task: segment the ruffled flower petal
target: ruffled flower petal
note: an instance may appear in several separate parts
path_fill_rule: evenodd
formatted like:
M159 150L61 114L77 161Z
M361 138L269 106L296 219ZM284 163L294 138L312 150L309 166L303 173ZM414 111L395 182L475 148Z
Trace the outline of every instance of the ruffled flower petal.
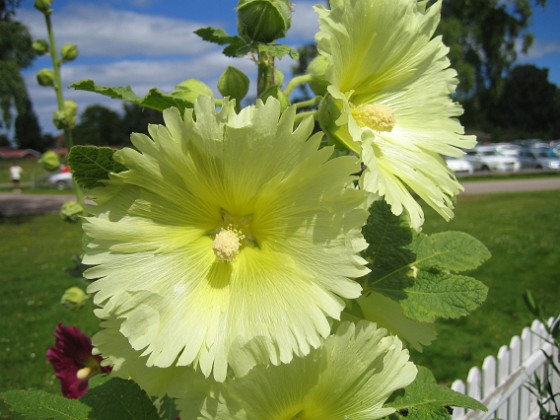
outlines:
M260 365L242 378L227 380L213 398L209 398L203 406L202 417L208 419L268 419L272 420L293 419L380 419L394 412L393 408L384 406L385 402L393 392L410 384L415 378L417 370L413 363L408 361L409 355L398 338L388 335L386 330L366 321L361 321L356 325L352 323L341 323L335 334L326 339L323 346L303 358L296 358L288 365L267 367ZM186 402L179 400L178 406L188 408Z
M87 290L94 295L94 302L107 313L121 320L120 331L129 341L132 348L146 356L146 366L166 367L190 365L220 381L224 380L235 352L235 360L243 360L239 372L248 370L247 359L237 357L255 339L265 342L266 359L273 364L289 363L294 355L303 356L319 345L330 332L329 318L338 319L344 305L343 298L357 298L362 289L354 279L367 273L366 262L359 254L367 245L360 231L367 218L367 193L354 187L351 174L357 172L359 160L349 157L330 159L331 149L319 149L320 135L311 136L313 122L307 119L294 130L295 108L281 113L279 102L273 99L235 113L233 104L227 103L217 112L211 98L203 98L182 116L174 108L164 111L165 125L150 126L150 137L138 134L131 137L137 150L127 149L116 152L115 157L129 169L112 176L107 186L94 191L98 204L88 209L94 216L87 219L84 229L88 239L84 264L94 265L84 275L93 281Z
M331 11L317 5L320 22L320 30L316 37L319 51L331 64L326 73L329 83L327 105L322 105L322 126L332 136L360 155L366 166L361 182L363 188L384 198L397 216L406 211L412 228L420 229L424 219L423 211L415 198L416 194L448 221L453 215L453 197L461 191L460 185L440 155L459 156L463 154L460 148L472 148L475 144L475 136L467 136L457 118L462 114L462 108L450 98L457 85L456 72L449 68L448 49L434 33L440 18L441 0L427 9L427 3L414 0L337 0L331 2Z

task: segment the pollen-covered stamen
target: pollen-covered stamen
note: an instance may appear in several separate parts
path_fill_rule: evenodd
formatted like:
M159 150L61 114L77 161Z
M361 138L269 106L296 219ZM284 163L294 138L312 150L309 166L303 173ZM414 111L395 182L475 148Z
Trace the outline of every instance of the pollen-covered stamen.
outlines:
M393 111L388 106L378 103L372 104L361 104L357 106L353 106L351 109L352 114L355 119L361 126L370 128L379 131L392 131L395 124L395 119Z
M236 229L230 225L225 229L222 227L215 237L212 246L214 253L219 260L230 262L237 256L241 248L245 235L240 230Z

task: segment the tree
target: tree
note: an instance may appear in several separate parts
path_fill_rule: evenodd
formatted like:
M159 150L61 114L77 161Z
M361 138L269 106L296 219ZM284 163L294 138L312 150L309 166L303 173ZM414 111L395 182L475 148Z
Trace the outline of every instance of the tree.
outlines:
M560 118L559 90L557 86L548 81L548 69L540 69L533 65L521 65L513 68L504 81L502 90L494 107L490 110L489 117L490 122L497 126L508 138L526 138L531 137L550 138L554 135L557 122Z
M13 111L14 107L17 115L20 112L25 112L29 98L25 84L20 72L24 68L28 67L32 62L35 57L35 53L32 47L32 38L26 26L12 19L15 7L18 5L19 1L10 1L0 0L0 108L1 112L0 127L10 129L13 119Z
M19 148L30 148L41 152L45 151L48 146L43 140L40 126L32 105L31 101L27 100L15 119L15 139Z
M123 135L121 127L121 117L117 112L100 105L91 105L86 108L80 116L79 121L74 130L75 144L84 144L100 146L112 146L125 144L128 140Z
M148 124L163 124L163 117L161 112L150 108L143 108L139 105L128 103L123 103L123 110L124 114L122 118L121 126L123 137L127 139L131 136L129 135L134 132L148 134Z

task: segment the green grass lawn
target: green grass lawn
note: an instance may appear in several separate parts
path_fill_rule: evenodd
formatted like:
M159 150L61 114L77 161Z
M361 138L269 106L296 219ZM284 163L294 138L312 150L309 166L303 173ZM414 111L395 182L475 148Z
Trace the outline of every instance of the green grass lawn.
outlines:
M430 210L424 230L428 233L445 230L460 230L471 234L487 245L493 255L492 259L471 275L481 280L490 287L488 301L468 318L440 323L438 339L421 354L414 353L415 360L432 368L441 382L449 383L456 378L464 378L470 366L481 364L484 356L497 353L498 349L532 320L523 303L522 294L528 288L552 310L559 310L560 285L559 278L560 256L558 249L560 234L560 191L546 191L540 192L501 194L459 197L456 220L446 223ZM64 288L84 284L82 280L70 277L64 270L72 266L71 256L79 252L81 244L80 226L65 224L55 215L16 219L0 219L0 253L2 260L0 279L0 390L34 388L58 392L58 384L44 356L47 348L54 343L53 332L58 322L79 326L89 335L97 330L97 322L91 314L91 302L81 312L70 312L58 303Z

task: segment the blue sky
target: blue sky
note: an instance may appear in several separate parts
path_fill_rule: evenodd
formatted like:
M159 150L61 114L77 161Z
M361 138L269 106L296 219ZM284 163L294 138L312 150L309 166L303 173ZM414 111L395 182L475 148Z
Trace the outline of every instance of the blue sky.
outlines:
M234 34L236 30L235 0L124 0L102 1L53 0L53 18L57 47L70 43L76 43L80 51L79 59L63 66L62 77L64 85L84 79L94 79L99 85L110 86L130 85L139 94L144 94L153 86L169 92L180 81L190 78L199 78L215 88L217 80L227 65L233 65L250 74L254 74L254 65L248 58L229 59L220 54L221 48L205 42L192 33L196 29L206 26L221 27ZM535 36L535 44L528 55L520 57L519 62L550 68L549 79L560 87L560 1L549 0L546 9L536 11L531 29ZM45 132L56 133L50 119L57 106L52 89L38 86L35 80L35 72L44 67L51 67L49 57L40 57L24 74L35 109ZM319 2L295 0L292 28L287 38L281 41L294 47L312 41L318 25L312 6ZM26 24L35 38L46 38L44 18L33 6L33 0L23 0L15 18ZM90 104L102 104L118 111L122 110L122 102L91 93L66 89L64 98L77 101L80 113ZM279 65L288 77L293 62L286 58Z

